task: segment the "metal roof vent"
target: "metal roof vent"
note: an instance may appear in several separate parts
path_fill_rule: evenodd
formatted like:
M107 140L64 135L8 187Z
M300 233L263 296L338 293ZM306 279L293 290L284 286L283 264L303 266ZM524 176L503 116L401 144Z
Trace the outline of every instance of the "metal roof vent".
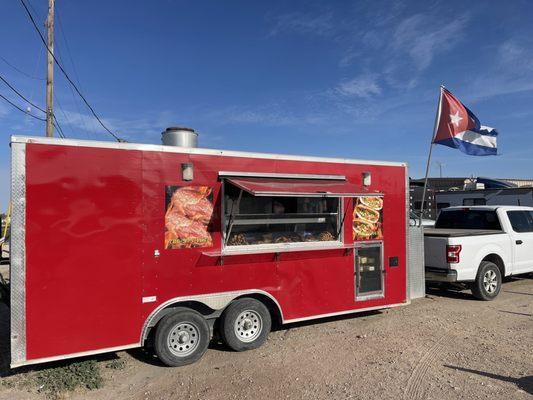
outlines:
M163 145L183 147L192 148L196 148L198 144L198 133L193 130L195 129L184 127L168 127L162 134L162 141Z

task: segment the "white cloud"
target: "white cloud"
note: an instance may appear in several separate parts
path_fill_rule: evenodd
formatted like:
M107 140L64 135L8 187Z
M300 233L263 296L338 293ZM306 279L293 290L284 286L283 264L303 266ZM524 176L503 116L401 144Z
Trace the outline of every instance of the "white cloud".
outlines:
M319 36L329 36L335 32L335 24L331 13L323 13L316 15L308 14L297 12L285 14L273 18L275 23L270 32L270 36L275 36L281 33L288 32L295 32L299 34L313 34Z
M9 107L2 103L0 103L0 118L3 117L7 116L10 112Z
M167 127L174 126L185 126L193 128L200 134L200 145L204 146L204 143L216 144L224 140L222 136L204 131L201 126L206 126L205 122L209 117L208 112L200 111L196 113L189 111L187 118L183 118L178 114L169 110L156 112L146 112L140 117L128 119L116 117L106 117L101 119L105 125L119 137L131 142L138 142L156 144L160 144L161 134ZM68 138L75 137L73 138L96 140L114 140L95 119L92 115L72 111L64 110L65 111L57 115L65 133Z
M118 136L125 139L136 138L151 138L156 136L168 126L179 125L179 118L168 112L160 112L156 114L151 114L147 113L146 116L128 119L113 117L101 117L102 122L113 132ZM105 130L95 119L92 115L72 111L64 110L64 113L58 113L56 118L60 119L63 129L68 136L72 129L77 136L82 136L81 133L96 134L100 138L109 136Z
M287 126L310 125L316 125L324 122L324 116L320 113L318 113L307 110L302 113L295 113L289 110L286 105L276 103L272 103L267 105L256 107L241 107L237 106L213 112L206 116L212 121L216 121L223 124L257 124L269 126Z
M533 51L529 40L523 41L516 38L501 43L497 48L494 56L491 61L487 66L484 72L480 73L472 80L466 84L467 92L472 100L478 100L484 98L533 90Z
M382 90L377 81L377 77L374 75L362 75L347 81L342 82L338 85L336 89L338 93L347 96L352 96L356 97L367 98L372 96L381 94Z
M356 60L360 53L358 50L354 49L349 49L351 50L346 51L341 57L338 63L339 67L348 67L352 65Z
M523 61L524 55L527 55L525 49L512 40L507 40L498 47L497 54L500 63L504 65L512 65L518 61ZM515 67L519 65L518 63Z
M497 67L503 70L504 69L514 74L526 72L533 72L533 53L531 49L532 44L531 41L524 43L517 39L512 39L504 42L498 47L496 59L497 63Z
M401 21L395 30L392 44L392 48L398 52L408 54L411 58L418 70L425 70L431 63L435 55L449 50L457 44L462 39L463 31L466 26L468 18L464 16L448 21L439 22L437 18L422 14L415 14Z
M311 13L293 13L277 16L270 35L278 35L289 32L310 36L320 36L330 41L339 51L338 67L348 70L355 67L354 78L341 81L333 90L338 94L350 97L368 98L382 94L386 89L401 90L411 90L419 84L422 74L435 60L438 56L450 51L463 39L469 16L464 14L459 16L451 15L438 6L418 14L407 14L408 9L402 5L386 7L375 7L368 2L350 8L340 17L331 12ZM372 75L363 75L360 71L372 71Z

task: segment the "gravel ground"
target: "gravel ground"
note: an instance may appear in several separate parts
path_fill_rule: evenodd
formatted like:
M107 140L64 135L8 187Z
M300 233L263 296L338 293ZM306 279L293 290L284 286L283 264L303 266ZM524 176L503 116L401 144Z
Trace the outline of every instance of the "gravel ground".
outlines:
M500 296L493 302L477 302L468 291L458 292L430 291L428 296L404 307L340 318L333 318L302 324L291 324L271 334L266 344L258 350L241 353L231 352L216 342L197 364L181 368L162 367L155 358L140 350L115 354L126 363L124 369L101 368L105 383L104 388L93 391L81 390L63 396L70 399L283 399L448 399L533 399L533 275L522 278L514 278L505 283ZM0 400L43 399L35 388L0 385ZM3 321L0 332L4 354L2 375L10 374L6 366L6 309L0 315ZM4 379L13 380L36 373L31 368ZM102 366L110 362L108 357L96 358Z

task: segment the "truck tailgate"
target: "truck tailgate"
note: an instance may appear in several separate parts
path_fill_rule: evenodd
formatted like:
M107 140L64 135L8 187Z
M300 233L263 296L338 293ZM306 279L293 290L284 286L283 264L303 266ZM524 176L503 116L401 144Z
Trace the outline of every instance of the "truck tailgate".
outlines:
M428 267L443 269L448 269L449 265L446 261L446 246L448 243L447 237L431 236L425 235L424 240L424 246L425 266Z

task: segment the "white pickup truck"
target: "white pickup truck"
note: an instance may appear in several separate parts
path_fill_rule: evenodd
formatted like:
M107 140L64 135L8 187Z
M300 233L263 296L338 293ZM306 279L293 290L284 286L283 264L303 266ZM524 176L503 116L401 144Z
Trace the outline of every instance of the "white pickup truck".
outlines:
M519 274L533 272L533 208L514 206L474 206L470 207L452 207L441 210L433 229L424 229L426 280L440 282L464 282L469 285L475 297L482 300L493 300L501 291L502 277Z

